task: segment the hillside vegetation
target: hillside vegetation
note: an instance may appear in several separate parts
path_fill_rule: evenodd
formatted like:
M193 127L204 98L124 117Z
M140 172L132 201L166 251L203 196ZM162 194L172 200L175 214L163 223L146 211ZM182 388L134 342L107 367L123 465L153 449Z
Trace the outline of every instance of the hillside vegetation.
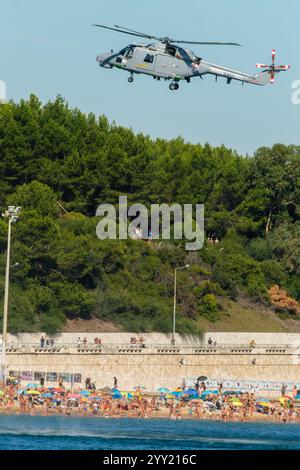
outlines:
M23 207L21 219L13 228L12 263L21 263L11 270L9 328L10 332L46 330L52 332L61 330L67 321L79 319L97 319L119 325L123 330L142 331L171 331L174 268L189 263L190 269L178 273L178 305L177 330L184 333L200 333L204 320L214 324L226 317L226 305L246 301L262 312L272 306L268 290L276 284L292 298L300 302L300 147L277 144L272 148L259 148L253 157L242 156L223 146L214 148L209 145L192 145L179 138L169 141L149 137L111 123L103 116L85 115L77 109L70 109L61 97L43 106L34 95L28 101L12 102L0 106L0 205L3 211L9 203ZM101 203L118 203L118 195L128 195L129 203L174 203L205 204L206 244L199 252L186 252L182 241L155 241L111 240L101 241L96 236L96 208ZM0 219L0 294L3 301L7 223L6 219ZM273 306L277 316L296 320L299 316L293 308ZM218 239L220 243L212 243L208 238Z

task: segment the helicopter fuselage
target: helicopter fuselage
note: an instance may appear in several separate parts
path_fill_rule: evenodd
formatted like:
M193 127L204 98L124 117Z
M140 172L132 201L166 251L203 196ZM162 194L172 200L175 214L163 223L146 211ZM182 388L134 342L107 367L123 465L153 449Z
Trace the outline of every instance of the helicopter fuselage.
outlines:
M97 57L100 66L107 68L116 67L120 69L126 70L133 74L143 74L165 79L177 81L184 79L188 79L199 74L200 69L205 74L206 66L201 64L201 59L195 56L191 51L166 44L137 45L131 45L123 49L118 53L105 53Z
M171 44L162 42L148 45L142 44L133 44L126 47L117 53L110 52L99 55L97 59L100 66L106 68L111 68L115 67L129 72L130 74L128 81L132 82L134 74L143 74L152 76L157 79L173 80L169 88L173 90L178 89L180 80L185 80L189 83L192 77L202 77L207 74L213 75L217 78L224 77L229 85L233 79L245 83L250 83L256 85L267 85L270 80L269 72L265 71L259 74L250 75L233 69L209 62L197 56L190 50Z

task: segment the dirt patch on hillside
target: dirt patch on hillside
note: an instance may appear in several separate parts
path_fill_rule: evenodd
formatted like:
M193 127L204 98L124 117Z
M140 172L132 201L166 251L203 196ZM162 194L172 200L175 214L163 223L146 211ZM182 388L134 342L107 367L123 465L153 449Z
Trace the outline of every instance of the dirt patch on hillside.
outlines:
M68 333L115 333L123 331L121 327L111 322L104 321L99 319L93 318L94 319L86 320L80 319L68 320L61 332Z

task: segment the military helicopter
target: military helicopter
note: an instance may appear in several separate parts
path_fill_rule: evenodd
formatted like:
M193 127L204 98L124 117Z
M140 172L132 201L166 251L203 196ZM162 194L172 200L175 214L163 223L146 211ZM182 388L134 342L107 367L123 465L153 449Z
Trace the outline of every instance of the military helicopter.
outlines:
M248 83L261 86L274 82L276 73L287 70L291 67L288 65L279 66L275 65L275 50L272 51L272 65L257 64L257 67L264 69L262 72L252 75L209 62L195 55L191 50L180 47L176 44L186 44L234 46L241 46L240 44L229 42L202 42L179 40L175 40L168 37L159 37L147 34L116 25L112 27L96 24L94 26L145 39L159 41L151 44L135 43L128 45L117 53L111 52L100 54L96 59L101 67L111 69L115 67L129 72L128 82L132 83L134 80L134 74L142 74L149 75L158 80L164 79L171 81L169 86L170 90L178 90L180 81L184 80L189 83L191 78L200 77L202 80L204 76L209 74L215 76L217 82L218 77L224 77L229 85L233 79L243 83Z

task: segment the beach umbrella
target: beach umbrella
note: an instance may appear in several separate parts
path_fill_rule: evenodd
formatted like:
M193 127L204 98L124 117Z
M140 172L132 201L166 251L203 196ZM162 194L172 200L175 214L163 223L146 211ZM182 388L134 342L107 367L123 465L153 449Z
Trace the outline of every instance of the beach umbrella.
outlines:
M78 394L74 394L70 393L72 394L68 394L68 398L77 399L81 397L82 396Z
M217 390L206 390L201 394L201 398L211 395L215 395L219 393Z
M174 395L169 394L165 396L165 398L172 399L176 398L175 397Z
M134 398L133 397L133 395L129 392L128 392L123 391L119 393L123 396L121 397L124 397L130 399Z
M207 377L205 376L199 376L197 379L197 381L201 381L202 382L207 380Z
M196 390L194 389L189 389L184 392L185 395L194 396L198 396L198 394Z
M223 395L227 396L228 395L239 395L243 392L239 391L232 390L228 390L224 392L223 391Z
M270 407L273 405L269 402L257 402L258 405L264 407Z
M170 390L166 388L162 387L161 387L157 390L161 393L168 393Z
M176 397L181 397L182 396L182 392L177 391L173 391L172 393L171 391L171 395L175 396Z
M87 396L91 395L91 392L87 390L83 390L78 393L82 396Z
M232 404L233 406L238 407L239 407L243 406L243 403L237 401L233 401Z
M41 394L41 397L45 398L49 398L53 396L52 395L51 393L45 393Z
M36 390L29 390L24 393L27 395L41 395L39 394L41 393Z
M264 402L268 402L269 404L270 400L264 397L261 397L257 399L256 402L259 403Z
M282 404L286 402L292 402L293 400L293 398L288 396L283 396L285 397L280 397L279 400L280 403Z
M40 386L38 384L30 383L26 385L26 388L32 389L37 388Z

